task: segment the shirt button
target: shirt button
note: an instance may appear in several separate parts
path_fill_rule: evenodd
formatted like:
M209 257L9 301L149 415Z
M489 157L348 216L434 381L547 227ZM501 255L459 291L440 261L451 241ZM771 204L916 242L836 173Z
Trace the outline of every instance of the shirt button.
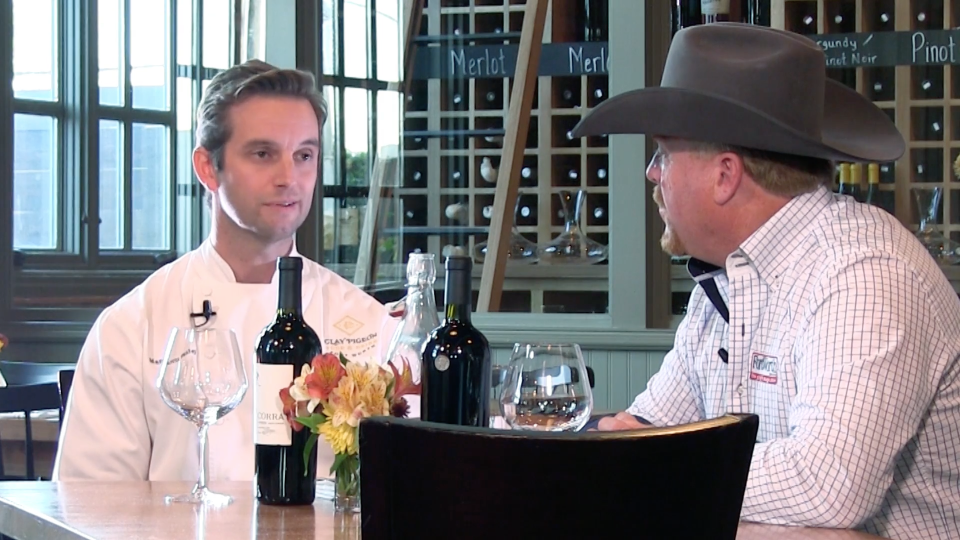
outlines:
M745 393L745 387L743 384L739 384L736 390L737 392L738 393L742 395Z

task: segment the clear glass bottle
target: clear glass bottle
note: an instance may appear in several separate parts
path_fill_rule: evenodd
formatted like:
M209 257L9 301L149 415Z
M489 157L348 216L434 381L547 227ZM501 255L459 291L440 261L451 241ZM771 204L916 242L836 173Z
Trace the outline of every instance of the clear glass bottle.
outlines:
M404 313L400 322L395 331L388 348L385 360L393 363L400 370L402 365L402 359L406 359L412 369L414 382L419 382L421 367L421 349L429 334L440 325L433 287L436 278L435 255L428 253L410 253L407 267L407 294L404 300ZM410 409L410 417L419 416L419 396L406 396Z

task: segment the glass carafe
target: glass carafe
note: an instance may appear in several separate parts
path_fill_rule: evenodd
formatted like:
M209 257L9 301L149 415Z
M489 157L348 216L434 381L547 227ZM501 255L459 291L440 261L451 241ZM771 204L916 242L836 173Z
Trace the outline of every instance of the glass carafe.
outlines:
M565 223L565 231L545 246L539 250L541 262L553 264L594 264L606 260L608 256L608 247L587 237L582 230L580 223L581 210L586 201L586 191L579 190L575 199L570 191L559 191Z
M518 192L509 246L507 252L507 264L532 264L538 262L539 258L537 245L520 234L516 225L517 216L520 205L521 193ZM475 245L473 252L474 259L478 264L483 264L487 253L488 243L486 240Z
M960 244L944 236L938 229L936 222L942 196L942 187L938 186L911 188L916 212L919 221L918 228L915 234L920 241L930 254L941 264L960 264Z
M404 313L400 322L395 331L387 350L386 361L391 362L401 371L404 358L412 370L414 382L420 382L420 362L422 346L429 333L440 325L433 287L436 277L435 254L423 253L410 253L407 267L407 294L404 299ZM409 417L419 417L419 396L409 396L405 397L410 407Z

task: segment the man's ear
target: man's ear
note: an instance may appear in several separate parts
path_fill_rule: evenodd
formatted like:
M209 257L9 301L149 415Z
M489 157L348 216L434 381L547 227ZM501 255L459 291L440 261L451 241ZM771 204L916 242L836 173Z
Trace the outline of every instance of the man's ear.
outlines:
M208 191L212 193L216 192L218 187L217 170L210 152L206 149L198 146L194 151L192 156L193 168L200 182Z
M714 187L714 200L717 205L723 205L728 203L734 196L740 187L743 177L744 170L742 158L738 155L732 152L723 152L715 157L715 162L718 172Z

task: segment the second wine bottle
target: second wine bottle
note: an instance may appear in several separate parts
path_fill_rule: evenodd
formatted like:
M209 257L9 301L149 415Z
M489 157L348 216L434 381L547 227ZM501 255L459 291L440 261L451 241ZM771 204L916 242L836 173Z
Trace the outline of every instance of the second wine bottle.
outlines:
M471 293L472 259L462 256L451 256L446 260L445 293L445 318L441 325L430 334L422 349L421 384L421 419L426 421L466 426L489 427L489 409L491 386L491 365L489 345L485 336L471 323L472 298Z

